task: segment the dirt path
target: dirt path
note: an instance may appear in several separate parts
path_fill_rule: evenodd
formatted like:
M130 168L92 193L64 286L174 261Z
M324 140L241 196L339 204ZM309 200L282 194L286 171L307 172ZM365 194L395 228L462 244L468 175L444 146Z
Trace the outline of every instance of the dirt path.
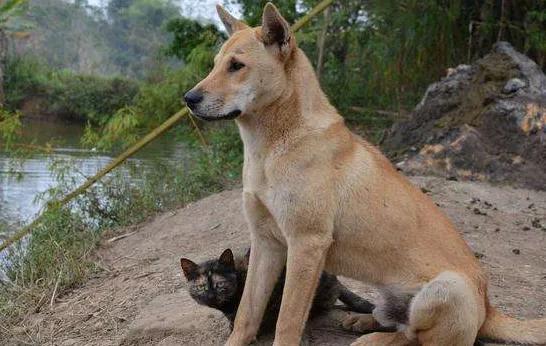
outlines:
M3 344L107 345L132 344L183 345L221 345L228 334L228 325L218 312L196 305L185 291L179 268L179 257L184 256L198 260L208 259L225 248L242 249L247 243L246 227L241 212L240 190L214 195L179 210L163 214L151 221L133 229L125 229L123 233L136 232L129 236L103 246L97 253L97 262L105 269L84 286L58 298L54 307L29 316L24 321ZM440 207L446 211L459 227L491 276L491 299L496 306L516 316L528 318L544 316L546 311L546 192L494 187L484 184L454 182L436 178L415 177L411 179L430 194ZM347 345L357 337L343 332L332 319L325 318L311 324L306 336L307 343L313 345ZM370 294L370 288L350 280L349 285L362 294Z

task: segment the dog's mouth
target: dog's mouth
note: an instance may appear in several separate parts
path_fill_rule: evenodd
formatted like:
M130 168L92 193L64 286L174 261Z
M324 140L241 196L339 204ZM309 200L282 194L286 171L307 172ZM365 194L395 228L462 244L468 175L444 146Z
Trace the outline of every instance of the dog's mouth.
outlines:
M192 111L191 113L198 118L207 121L229 120L231 120L237 118L243 112L240 112L242 111L237 109L226 114L215 116L209 116L201 114L197 112Z

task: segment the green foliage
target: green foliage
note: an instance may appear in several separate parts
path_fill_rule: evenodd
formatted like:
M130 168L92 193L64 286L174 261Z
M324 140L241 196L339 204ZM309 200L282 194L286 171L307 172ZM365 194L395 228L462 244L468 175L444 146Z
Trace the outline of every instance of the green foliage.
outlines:
M202 47L202 49L214 49L219 45L219 41L226 39L225 35L218 30L215 26L210 24L205 25L190 19L181 17L169 21L166 26L167 32L173 33L173 38L165 50L167 55L176 57L180 59L186 59L193 50L197 47Z
M133 77L144 78L151 67L164 63L158 53L163 46L167 44L169 37L164 29L165 25L172 19L180 16L180 9L170 0L119 0L110 2L107 8L110 23L106 28L105 36L111 49L111 59L122 74Z
M21 128L21 114L18 112L10 112L5 109L0 107L0 137L2 140L2 144L9 150L14 142L19 136Z
M181 98L184 93L191 88L209 72L213 65L213 60L216 49L211 47L218 46L224 35L216 30L212 30L210 26L201 26L197 23L193 24L187 20L181 21L177 20L170 22L169 26L175 35L175 39L168 49L171 54L183 56L186 65L178 68L167 68L156 73L154 82L143 84L130 107L122 109L100 127L88 128L84 143L89 146L98 147L104 149L127 146L133 143L141 136L159 125L183 106ZM202 33L196 36L192 42L195 46L180 47L175 43L177 39L181 39L182 35L190 33L202 27Z
M119 109L131 104L139 89L138 83L119 77L109 78L87 75L79 75L67 70L54 70L34 58L28 56L10 57L5 65L5 79L6 101L7 106L12 109L20 108L25 101L40 102L40 111L45 115L51 115L65 119L81 121L89 121L96 124L102 124Z
M261 23L263 8L269 0L232 0L228 3L238 4L242 7L244 20L251 26L256 26L261 25ZM293 23L298 16L302 14L302 9L304 13L306 8L300 8L297 0L279 0L274 2L275 6L281 11L282 15L286 18L289 23ZM305 4L308 1L304 1Z
M20 16L23 12L24 8L23 4L27 4L28 0L0 0L0 29L9 29L10 23L9 23L12 18L16 16Z

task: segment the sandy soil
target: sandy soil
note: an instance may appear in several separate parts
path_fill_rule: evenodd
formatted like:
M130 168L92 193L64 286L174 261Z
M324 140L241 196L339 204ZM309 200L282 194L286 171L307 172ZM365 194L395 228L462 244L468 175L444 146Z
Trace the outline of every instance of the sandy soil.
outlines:
M196 305L186 292L179 268L179 259L182 255L199 261L218 255L223 248L243 249L247 243L246 227L241 212L240 190L234 190L214 195L179 210L163 214L144 224L121 232L130 235L116 241L106 243L97 251L97 261L104 270L80 287L58 298L53 306L28 316L19 326L11 330L7 340L0 340L0 344L111 345L138 345L142 344L173 345L221 345L228 335L228 325L218 312ZM541 192L480 184L449 181L438 178L413 177L413 181L420 186L446 211L459 227L491 277L491 298L494 304L510 314L525 318L534 318L546 315L546 192ZM329 316L310 323L304 342L311 345L347 345L358 336L346 333L339 327L336 318ZM373 291L359 282L348 281L349 285L358 292L373 298ZM259 344L269 344L266 337Z

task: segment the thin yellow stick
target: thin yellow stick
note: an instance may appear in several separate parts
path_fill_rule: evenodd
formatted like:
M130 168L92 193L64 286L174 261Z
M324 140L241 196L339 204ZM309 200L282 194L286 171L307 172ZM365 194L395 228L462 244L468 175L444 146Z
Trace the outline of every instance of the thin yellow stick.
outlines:
M323 11L328 7L331 6L334 0L323 0L312 9L304 16L294 23L291 27L292 31L294 32L298 31L301 27L307 24L311 19L319 14Z
M45 211L32 222L18 231L0 245L0 253L14 243L19 241L33 230L39 223L43 215L51 208L65 205L70 201L84 192L84 191L121 164L138 151L173 127L186 116L190 115L188 109L184 108L168 119L158 127L153 130L132 146L112 161L105 167L74 190L66 195L61 200L49 203ZM333 0L323 0L307 14L299 20L292 26L292 30L295 32L305 25L314 17L319 14L333 3ZM202 144L205 146L208 144L193 117L189 116L191 122L195 129Z

